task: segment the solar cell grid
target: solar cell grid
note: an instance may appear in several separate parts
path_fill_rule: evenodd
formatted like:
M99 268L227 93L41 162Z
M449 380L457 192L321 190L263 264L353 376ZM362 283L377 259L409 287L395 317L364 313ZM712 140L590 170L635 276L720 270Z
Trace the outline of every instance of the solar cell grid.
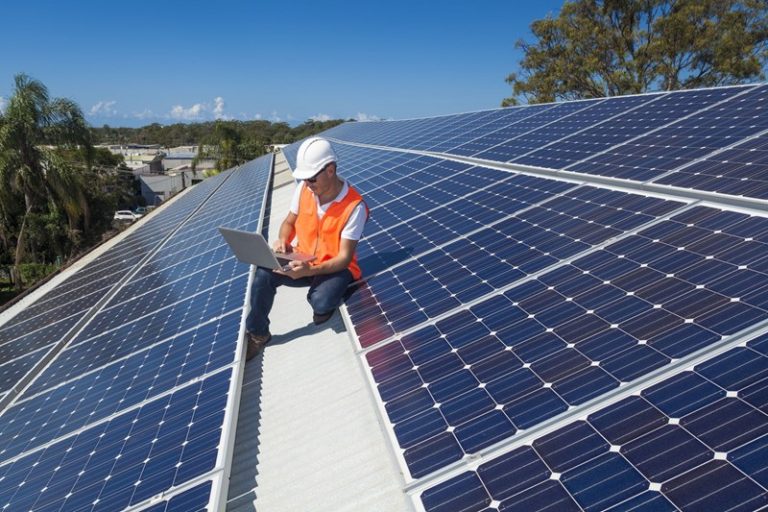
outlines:
M234 361L248 267L235 262L228 253L214 261L215 250L166 270L156 266L115 296L107 310L113 319L97 314L68 348L34 381L17 402L0 417L0 469L19 468L21 461L32 460L91 432L100 432L98 437L118 442L100 452L84 446L62 452L69 462L65 472L63 462L54 468L35 462L33 469L22 465L19 475L27 471L25 489L22 493L0 478L0 494L7 490L6 502L16 507L34 506L36 510L85 507L89 510L120 509L137 504L173 486L184 484L212 470L217 461L230 369L201 381ZM183 242L194 241L202 247L204 238L220 238L215 228L221 222L256 229L272 157L267 157L245 166L231 177L164 246L170 256L184 253ZM137 436L127 435L120 425L144 429ZM210 388L215 401L204 398L209 381L221 383ZM179 270L202 269L182 277ZM147 410L146 421L140 414Z
M372 200L368 203L371 208L371 213L366 231L369 236L413 217L419 216L453 202L462 197L484 186L492 186L491 182L480 177L474 179L474 186L463 183L463 179L459 175L465 173L471 167L464 164L449 162L441 162L423 170L420 174L425 175L418 181L414 180L410 187L405 188L399 197L380 194L374 194ZM495 174L501 182L512 175L500 171ZM493 208L493 202L487 206ZM478 199L471 197L470 201Z
M390 139L390 144L395 147L413 149L417 149L430 144L436 139L441 139L443 135L458 125L462 125L478 115L478 113L456 114L434 118L427 118L413 121L414 130L400 131Z
M618 387L621 382L631 382L676 360L768 319L764 301L768 293L767 275L748 268L768 257L766 250L736 251L738 234L748 222L751 229L768 220L699 206L661 222L505 292L477 302L468 309L453 313L367 353L367 362L411 475L416 479L476 451L558 415ZM685 230L697 230L683 250L670 243ZM729 266L729 271L712 272L711 263ZM726 292L736 283L742 295L738 298ZM402 305L402 293L383 293L385 300L397 297ZM729 238L716 245L708 243L725 233ZM740 258L740 265L732 265L732 258ZM375 314L360 322L374 322Z
M35 317L30 318L5 327L0 332L0 343L6 344L42 327L54 324L64 318L75 316L82 317L88 308L89 297L78 300L74 300L56 307L51 307Z
M768 136L763 134L689 165L675 170L667 174L657 177L653 182L686 188L761 199L768 199L768 140Z
M429 512L453 510L460 503L465 511L482 510L496 499L499 510L535 503L540 509L577 510L603 509L622 503L621 511L642 505L655 510L756 510L768 504L768 478L764 463L768 448L768 417L765 413L768 393L768 358L765 351L767 336L763 335L749 342L746 347L737 347L643 390L640 396L631 396L534 440L530 446L520 447L481 464L477 470L463 473L422 493L421 502Z
M0 467L4 478L0 483L0 500L20 509L48 510L118 510L138 504L174 486L204 474L215 466L231 371L223 371L200 382L192 384L41 449Z
M10 319L0 329L0 342L5 342L3 346L3 357L11 359L57 342L109 291L116 282L145 255L144 247L150 240L153 245L164 233L168 232L176 225L173 221L180 212L187 212L196 205L196 198L205 193L211 185L207 185L186 198L169 206L166 220L154 218L137 227L136 231L117 244L108 255L97 258L44 296L34 304L21 313ZM14 366L13 377L18 377L15 371L19 368Z
M226 244L211 238L205 241L194 245L188 250L172 253L143 266L130 282L121 289L121 293L130 296L137 295L149 289L154 288L200 271L224 261L231 255L231 251Z
M75 431L84 426L96 422L167 392L177 386L182 385L228 364L233 360L236 337L237 325L230 321L228 325L211 325L134 355L67 383L60 387L19 404L8 411L9 417L3 420L1 439L4 457L12 457ZM212 347L205 346L209 342L202 335L213 335ZM66 424L59 423L61 417L66 417ZM75 371L65 376L78 376ZM189 348L185 346L185 342L193 342Z
M543 148L528 154L518 162L554 169L563 169L588 173L599 173L599 166L593 165L594 159L580 163L613 147L691 114L746 90L746 88L725 88L689 91L680 91L662 95L652 101L569 136Z
M179 285L189 284L196 289L183 292L181 298L173 294L173 284L165 297L160 299L161 292L154 292L144 300L138 298L101 311L93 318L72 343L76 344L97 336L104 332L108 334L114 329L123 329L134 325L143 330L139 337L143 339L145 335L152 336L152 332L146 333L147 329L157 328L156 334L173 332L180 328L198 323L212 317L242 306L247 275L247 268L243 268L243 264L237 263L227 280L219 282L214 286L209 285L216 280L208 274L210 280L206 283L199 283L194 280L204 274L197 275L189 280L180 280ZM157 299L157 304L150 301Z
M26 308L6 323L0 329L0 336L4 336L10 327L14 327L21 323L33 318L40 318L51 313L52 310L67 311L71 314L79 310L72 309L77 306L73 304L85 299L86 303L93 304L108 291L114 283L114 275L108 275L88 283L83 283L82 287L74 288L70 288L70 295L66 297L45 297ZM67 315L60 313L53 315L59 318ZM83 309L90 307L86 305Z
M169 339L157 339L154 344L141 347L134 347L129 340L118 340L109 346L100 346L96 348L88 345L77 345L66 350L50 365L41 374L24 394L25 400L63 382L81 377L126 357L132 357L142 365L142 372L150 372L156 365L163 364L168 377L180 378L189 373L203 370L208 371L217 368L216 361L229 358L228 362L234 359L234 351L241 312L235 311L213 321L202 324L177 334ZM175 365L164 364L163 359L170 357L171 350L175 359L182 359ZM160 356L166 349L169 355ZM142 388L138 386L137 391L141 392Z
M60 320L56 322L18 337L1 345L0 346L0 364L38 349L56 342L73 327L82 316L78 314Z
M470 132L497 120L501 115L503 111L497 110L491 110L462 114L456 117L455 121L443 126L437 131L429 133L417 140L411 142L410 149L425 150L433 150L433 148ZM449 143L452 147L456 143Z
M373 130L374 123L366 123L365 129L367 129L364 136L351 134L352 141L363 141L369 144L396 147L401 147L401 145L407 145L409 138L432 126L443 122L451 116L440 116L435 118L427 118L403 120L392 123L380 123L375 131Z
M716 118L717 111L711 107L740 94L750 93L751 88L724 88L673 92L645 106L613 119L564 141L575 142L586 139L592 141L592 155L584 155L584 160L573 163L560 161L558 167L573 171L622 177L641 181L652 178L655 174L649 177L643 174L642 159L635 165L623 162L621 168L612 165L615 160L617 165L627 159L621 156L613 156L612 152L618 149L612 145L628 144L638 141L649 140L642 137L651 137L655 134L676 133L674 126L688 126L682 136L695 132L697 112L705 116L706 108ZM595 151L597 140L603 147L599 152ZM686 119L694 121L694 125L686 125ZM702 150L698 154L703 157L708 151ZM674 148L669 152L674 154ZM643 158L641 153L637 158Z
M502 122L500 126L494 131L488 131L480 137L474 139L462 145L449 149L447 153L480 158L487 160L505 161L509 159L508 153L504 148L504 143L519 136L541 127L545 126L563 117L591 106L603 100L586 100L581 101L542 106L539 111L530 116L521 119L513 123Z
M577 170L639 181L651 180L703 156L736 143L745 137L764 131L768 126L767 117L761 115L768 93L768 87L761 87L749 90L738 96L672 124L613 148L572 168Z
M44 348L11 360L0 365L0 393L6 392L19 382L24 375L48 352Z
M550 142L572 134L586 126L589 126L619 111L619 104L614 101L595 100L584 103L565 104L573 106L563 112L560 107L556 107L539 115L535 119L541 117L552 117L545 125L535 127L530 132L516 133L509 139L478 153L472 154L473 157L499 161L507 161L512 160L518 156L540 148ZM607 104L611 107L598 108ZM494 138L497 134L491 134Z
M443 153L450 153L453 148L463 146L471 141L482 137L490 133L498 130L505 125L516 123L551 108L551 105L527 105L529 106L511 107L497 110L487 117L482 118L482 123L478 122L477 125L471 124L459 133L449 137L432 146L424 149L434 152Z
M504 144L512 156L509 161L523 164L550 167L546 147L555 146L559 140L569 137L606 120L624 113L659 98L661 94L648 94L613 98L595 104L588 108L566 116L546 126L520 136Z
M542 191L532 198L532 202L547 201L535 206L507 201L508 209L495 217L507 216L496 223L479 221L452 232L453 226L462 225L461 217L447 217L444 239L450 241L461 236L465 237L434 250L428 244L435 230L416 230L410 221L400 228L387 231L386 238L370 237L365 244L380 259L393 257L381 253L394 248L406 256L412 249L415 259L406 264L367 278L367 285L346 303L349 315L356 327L356 333L363 347L374 344L393 334L440 315L459 305L479 298L524 277L630 229L653 220L653 216L607 205L598 197L599 202L591 202L588 192L553 197L556 192ZM649 204L635 203L642 207L668 211L681 205L670 201L660 208L665 201L649 199ZM439 223L442 216L460 213L445 205L438 210L439 215L429 215ZM614 202L620 202L625 194L607 191L598 193L603 196L613 194ZM471 212L471 203L462 200L461 213ZM360 249L361 264L368 264L366 249ZM495 218L481 209L477 219ZM555 191L569 185L550 182ZM418 236L406 237L408 232L426 237L426 243ZM433 251L418 257L419 250ZM523 183L531 178L521 177L516 179ZM509 197L518 195L510 190Z

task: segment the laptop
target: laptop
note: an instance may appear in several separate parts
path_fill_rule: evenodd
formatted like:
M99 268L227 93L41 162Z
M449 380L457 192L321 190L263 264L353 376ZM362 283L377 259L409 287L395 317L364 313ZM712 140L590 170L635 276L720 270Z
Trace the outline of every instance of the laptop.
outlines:
M304 261L308 262L314 260L314 256L295 252L287 253L275 253L261 234L232 229L224 227L218 227L220 232L238 259L242 262L270 269L276 269L284 271L290 271L289 261Z

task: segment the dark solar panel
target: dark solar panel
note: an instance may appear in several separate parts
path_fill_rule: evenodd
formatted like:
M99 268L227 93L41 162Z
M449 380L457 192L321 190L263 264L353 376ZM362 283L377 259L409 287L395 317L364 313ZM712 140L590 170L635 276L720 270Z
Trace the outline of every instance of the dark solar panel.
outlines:
M227 370L125 411L107 420L15 459L0 467L0 500L18 510L120 510L139 504L172 487L202 475L215 467L231 371Z
M268 157L221 175L219 188L203 187L186 201L196 203L180 209L188 216L182 224L172 224L169 238L145 237L135 246L143 246L143 266L115 278L128 277L71 342L0 417L0 474L0 499L16 509L53 510L117 510L140 505L169 489L194 481L216 469L226 410L233 406L229 390L233 363L238 360L236 350L249 269L232 258L216 228L220 225L253 230L258 228L272 160ZM181 494L166 501L167 510L185 510L196 503L205 508L210 500L210 480L201 493ZM16 373L26 359L18 358L0 367ZM22 475L27 483L21 491L9 482ZM100 268L110 269L112 257L97 259ZM155 212L156 225L162 225L163 211ZM79 445L81 438L98 443Z
M691 164L674 170L655 179L654 182L689 189L708 191L731 195L764 199L768 199L768 136L762 134L700 160L695 161Z
M429 512L455 510L480 511L496 500L499 510L533 507L537 510L593 510L619 506L616 510L758 510L768 504L768 473L764 464L768 453L768 368L767 335L762 335L741 348L737 347L607 407L534 440L531 445L517 448L484 462L474 471L462 473L421 493L422 504Z
M651 180L713 152L734 144L749 136L762 132L768 128L768 116L762 115L768 95L768 86L755 89L744 89L741 94L721 103L712 104L706 109L647 134L631 140L568 168L575 171L592 173L641 181ZM708 106L702 102L701 107Z

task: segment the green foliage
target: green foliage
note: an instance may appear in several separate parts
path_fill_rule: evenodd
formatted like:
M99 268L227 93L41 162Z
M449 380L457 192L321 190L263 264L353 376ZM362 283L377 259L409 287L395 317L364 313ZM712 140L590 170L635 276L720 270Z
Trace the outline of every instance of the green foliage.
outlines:
M80 148L86 165L90 165L92 155L89 132L80 108L71 100L60 98L50 98L45 85L22 74L15 76L15 87L0 122L0 191L0 200L3 204L3 244L6 249L13 249L15 270L19 277L19 266L24 262L30 233L35 234L37 216L55 212L66 215L68 228L75 231L82 222L87 229L89 214L84 189L83 174L60 152ZM46 144L54 144L58 149L52 149ZM22 279L15 279L18 286L22 284Z
M502 101L502 106L518 104L522 100L533 103L601 97L645 92L655 90L671 90L742 83L764 78L764 70L768 57L768 4L763 0L568 0L563 6L558 16L534 21L530 26L536 42L518 41L517 45L524 53L520 73L511 73L506 80L513 88L513 96Z
M127 184L123 174L118 172L123 158L102 149L94 149L90 143L91 135L79 107L68 99L51 99L42 83L21 74L15 77L15 88L4 113L0 115L0 265L13 264L14 283L18 288L37 278L36 270L24 270L26 264L44 265L69 259L85 248L101 240L102 234L111 227L111 217L119 200L131 192L133 178L129 172Z
M57 265L53 264L25 263L20 265L20 273L24 282L28 284L32 284L43 279L53 273L57 271L59 267Z
M94 142L98 144L119 144L123 143L158 144L167 147L197 144L214 138L218 126L223 126L236 133L241 143L258 146L260 152L255 156L260 156L265 151L264 146L271 144L287 144L308 136L331 128L345 121L342 120L320 121L309 121L292 128L286 123L274 123L264 120L242 121L218 121L195 123L180 123L164 126L156 123L139 128L117 128L106 125L99 128L90 128Z

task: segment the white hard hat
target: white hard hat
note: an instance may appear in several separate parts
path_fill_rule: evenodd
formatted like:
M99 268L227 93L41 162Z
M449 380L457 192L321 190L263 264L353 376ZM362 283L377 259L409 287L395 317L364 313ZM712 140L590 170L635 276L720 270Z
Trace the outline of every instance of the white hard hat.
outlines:
M312 177L325 167L328 163L337 161L337 157L330 143L325 139L318 137L311 137L304 141L300 146L297 153L296 163L296 167L293 173L294 178L301 180L307 179Z

